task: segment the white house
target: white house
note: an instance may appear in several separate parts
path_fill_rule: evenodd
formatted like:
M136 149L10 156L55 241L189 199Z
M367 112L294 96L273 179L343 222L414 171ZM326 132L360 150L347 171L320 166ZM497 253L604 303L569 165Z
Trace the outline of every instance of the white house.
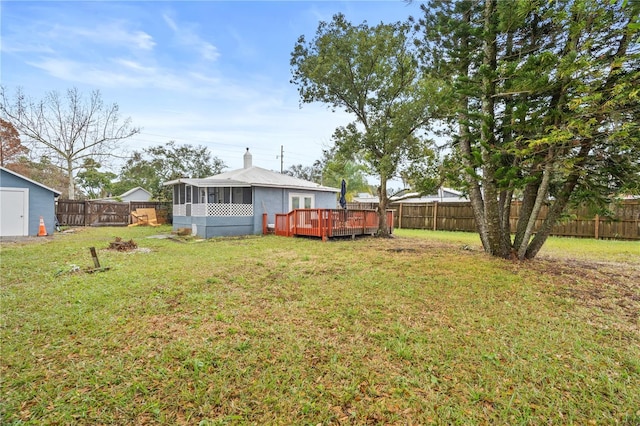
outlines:
M147 201L151 200L152 196L150 192L145 189L141 187L136 187L124 193L118 197L124 202L137 201Z

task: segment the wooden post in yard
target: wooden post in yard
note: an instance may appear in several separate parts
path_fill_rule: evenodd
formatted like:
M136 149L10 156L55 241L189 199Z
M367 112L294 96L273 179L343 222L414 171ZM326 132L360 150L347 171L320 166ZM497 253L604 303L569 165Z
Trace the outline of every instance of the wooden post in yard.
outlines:
M434 201L433 212L433 230L436 231L437 229L437 214L438 202L436 201Z
M98 269L100 268L100 264L98 259L95 247L90 247L90 252L92 256L94 265L95 268Z
M594 235L595 233L595 239L599 239L599 225L600 219L598 214L596 214L595 217L595 230Z

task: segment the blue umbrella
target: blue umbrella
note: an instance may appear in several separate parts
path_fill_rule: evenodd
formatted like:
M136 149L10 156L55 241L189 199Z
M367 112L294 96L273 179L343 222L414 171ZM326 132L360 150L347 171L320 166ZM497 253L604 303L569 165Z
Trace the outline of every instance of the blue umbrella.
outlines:
M346 198L345 198L347 190L346 189L346 182L343 178L342 180L341 185L341 194L339 202L341 207L344 209L346 209L347 205Z

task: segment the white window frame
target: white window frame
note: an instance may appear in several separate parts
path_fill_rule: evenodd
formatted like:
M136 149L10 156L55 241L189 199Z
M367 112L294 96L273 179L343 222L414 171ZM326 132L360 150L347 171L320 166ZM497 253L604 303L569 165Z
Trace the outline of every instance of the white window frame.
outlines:
M311 193L295 193L291 192L293 193L289 193L289 211L293 211L293 199L295 198L299 198L300 200L300 207L298 208L315 208L315 194ZM310 200L310 207L306 207L304 206L304 202L305 198L309 198Z

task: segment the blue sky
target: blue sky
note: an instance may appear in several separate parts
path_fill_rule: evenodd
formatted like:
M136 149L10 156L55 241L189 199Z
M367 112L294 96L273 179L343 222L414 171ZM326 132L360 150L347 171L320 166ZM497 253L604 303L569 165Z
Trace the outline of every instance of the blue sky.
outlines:
M49 91L76 87L85 93L98 88L105 102L118 102L123 116L132 118L134 125L142 127L141 134L124 142L123 149L129 152L174 140L181 144L204 145L232 169L241 167L245 146L251 149L254 165L274 170L280 170L279 148L284 145L284 168L296 164L311 165L331 143L331 135L337 126L346 124L353 119L343 111L333 113L321 104L300 104L296 87L290 83L290 54L300 34L312 39L320 20L329 21L334 13L342 12L355 25L367 20L369 24L398 21L419 13L418 3L407 4L401 0L383 1L258 1L92 1L88 2L74 1L1 1L1 48L0 81L12 94L18 86L37 100Z

